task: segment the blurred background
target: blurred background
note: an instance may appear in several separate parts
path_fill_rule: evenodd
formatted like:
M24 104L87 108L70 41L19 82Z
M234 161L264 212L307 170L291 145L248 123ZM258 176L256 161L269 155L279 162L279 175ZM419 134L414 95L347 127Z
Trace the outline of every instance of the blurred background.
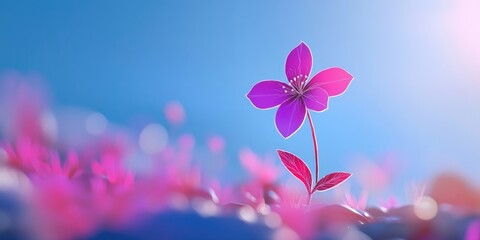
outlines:
M280 148L298 154L313 168L313 153L309 129L306 125L290 139L284 140L276 131L273 122L275 110L259 111L250 104L245 95L256 82L266 79L285 80L284 65L287 54L302 40L310 46L314 57L313 72L334 66L342 67L356 77L345 94L330 101L330 107L326 112L313 114L319 145L321 176L333 171L351 171L355 178L367 177L362 173L365 168L387 169L385 179L392 179L383 193L400 195L410 182L426 182L439 171L454 171L478 184L480 125L480 27L480 2L473 0L446 1L442 0L357 1L219 1L85 1L77 2L55 1L7 1L0 2L0 73L5 80L14 76L27 79L47 91L57 122L69 125L74 114L97 113L91 121L108 124L108 128L123 126L141 130L146 123L155 122L167 127L164 108L172 101L183 106L186 117L182 126L168 128L171 135L189 132L196 136L198 145L206 147L214 136L221 136L220 145L224 144L227 172L222 179L233 182L245 179L245 173L239 170L238 151L247 147L260 154L276 159L275 149ZM62 133L75 130L60 129Z

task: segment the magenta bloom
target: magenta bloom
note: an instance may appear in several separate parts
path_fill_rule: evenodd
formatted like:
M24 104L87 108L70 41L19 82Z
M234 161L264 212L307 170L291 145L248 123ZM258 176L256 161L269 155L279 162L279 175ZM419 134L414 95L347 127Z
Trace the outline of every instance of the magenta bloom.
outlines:
M328 98L340 95L346 90L353 77L352 75L340 68L330 68L319 72L308 82L311 71L313 61L310 49L305 43L302 42L290 52L286 60L285 71L288 80L288 84L275 80L265 80L256 84L247 95L248 98L254 106L260 109L268 109L279 106L275 119L275 124L277 129L284 138L288 138L292 135L302 126L308 109L319 112L327 109L328 103Z

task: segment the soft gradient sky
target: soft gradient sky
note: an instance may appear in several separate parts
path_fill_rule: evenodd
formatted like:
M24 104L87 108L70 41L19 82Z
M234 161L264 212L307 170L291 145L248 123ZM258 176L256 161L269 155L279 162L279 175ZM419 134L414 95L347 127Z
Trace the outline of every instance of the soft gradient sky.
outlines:
M203 1L12 1L0 2L0 73L14 70L24 74L37 74L43 77L57 106L79 106L101 112L111 121L128 125L135 116L149 116L164 123L163 108L169 100L177 100L184 104L187 114L185 130L193 132L200 140L212 134L220 134L226 138L231 168L238 167L237 150L248 145L256 152L273 154L278 147L298 154L313 166L313 155L309 130L307 124L290 140L283 140L273 126L275 110L259 111L252 106L244 96L257 81L269 78L284 80L284 61L289 51L301 41L305 41L313 51L315 72L333 66L340 66L356 76L347 92L342 96L331 100L328 111L313 115L319 140L321 173L348 169L359 155L377 161L386 153L397 153L402 166L402 176L405 182L427 179L439 170L455 169L478 181L480 126L480 43L480 4L473 0L452 1L434 0L369 1L323 0L299 1L225 1L221 0Z

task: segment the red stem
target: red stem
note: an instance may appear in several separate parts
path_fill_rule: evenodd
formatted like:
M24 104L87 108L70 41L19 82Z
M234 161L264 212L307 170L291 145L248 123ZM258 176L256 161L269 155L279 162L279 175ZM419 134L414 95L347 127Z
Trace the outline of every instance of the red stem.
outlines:
M307 109L307 115L309 122L311 130L312 137L314 146L315 164L315 185L318 181L319 167L317 143L314 126L309 112Z

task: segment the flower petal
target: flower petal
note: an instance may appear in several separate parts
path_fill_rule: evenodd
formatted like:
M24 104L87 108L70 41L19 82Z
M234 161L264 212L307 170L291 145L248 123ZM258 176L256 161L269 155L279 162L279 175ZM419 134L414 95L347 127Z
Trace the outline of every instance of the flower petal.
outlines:
M323 88L317 87L319 88L313 88L306 90L308 91L303 94L303 99L307 108L316 111L323 111L327 109L328 105L328 94Z
M306 114L306 107L304 102L302 98L298 97L292 97L280 105L275 118L275 123L276 127L279 132L284 138L288 138L296 132L300 128L304 121Z
M305 89L321 87L327 92L330 97L337 96L341 94L345 91L352 80L353 76L344 70L340 68L330 68L320 72L315 75L307 85Z
M311 52L308 46L303 42L302 42L290 52L287 58L285 67L285 71L288 81L293 80L295 86L299 86L300 84L295 82L305 81L310 74L312 66L312 57ZM303 77L298 78L301 74Z
M283 82L272 80L266 80L258 83L253 87L247 95L247 97L255 107L262 109L268 109L279 105L287 100L291 95L290 90L291 92L291 87Z

